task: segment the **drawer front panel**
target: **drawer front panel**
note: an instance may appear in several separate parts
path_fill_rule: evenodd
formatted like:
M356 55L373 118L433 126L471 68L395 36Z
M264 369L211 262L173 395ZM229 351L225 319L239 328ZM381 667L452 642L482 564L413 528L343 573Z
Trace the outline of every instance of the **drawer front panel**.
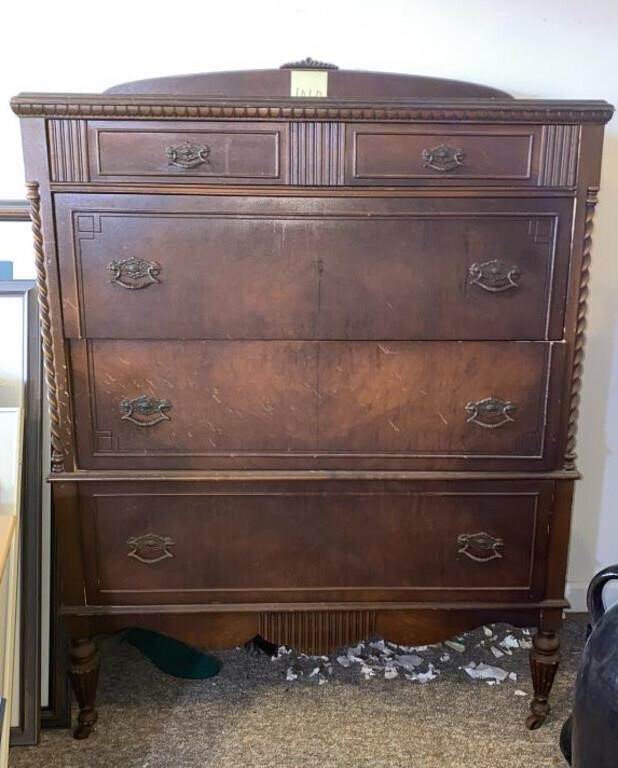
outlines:
M439 588L443 598L477 595L500 600L506 592L524 599L540 595L540 574L546 549L549 489L511 484L501 489L495 483L488 489L403 489L386 493L379 488L314 490L248 490L238 487L233 491L188 487L178 494L159 486L147 492L135 487L123 491L108 487L82 491L86 522L86 561L89 572L89 602L230 602L313 599L384 599L407 600L429 597Z
M546 446L546 429L554 431L559 402L555 397L551 414L547 410L552 371L559 382L564 344L509 342L189 342L74 341L71 348L79 462L82 467L218 466L220 460L233 466L246 460L286 463L295 456L312 465L339 459L402 460L465 459L467 467L475 459L551 461L553 442Z
M486 126L452 127L447 129L440 127L394 125L352 125L347 127L347 144L350 148L347 166L346 183L367 185L454 184L538 184L542 130L540 126L523 126L519 128L490 128Z
M112 338L292 339L530 339L561 338L562 332L570 221L569 201L439 202L447 210L438 213L435 200L326 201L220 200L212 198L174 202L175 212L150 197L126 200L129 209L135 199L138 210L124 212L105 210L106 196L98 196L92 209L77 197L62 197L59 206L60 255L66 334L71 337Z
M552 346L540 343L421 343L383 342L375 344L356 343L323 345L320 352L320 442L334 451L373 451L391 453L464 454L470 456L542 456L547 393Z
M239 182L251 184L284 184L286 171L282 166L287 156L287 128L286 124L238 123L189 123L173 127L165 123L89 122L88 138L91 181L184 182Z
M158 456L206 455L219 452L294 451L310 450L315 446L317 349L314 345L295 342L100 342L88 343L88 356L81 357L83 346L74 346L72 355L76 388L76 408L91 428L78 435L78 451L85 466L93 440L95 455L128 456L150 453L154 465ZM142 397L151 398L148 409L137 401ZM89 391L94 394L89 404Z

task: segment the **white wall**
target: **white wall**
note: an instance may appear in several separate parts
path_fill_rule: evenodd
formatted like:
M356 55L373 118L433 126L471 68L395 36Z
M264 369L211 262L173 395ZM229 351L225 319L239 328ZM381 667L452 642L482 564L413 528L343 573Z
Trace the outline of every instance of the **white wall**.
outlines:
M455 0L307 1L246 0L228 3L186 0L178 4L153 0L109 0L97 5L75 0L11 3L3 8L0 41L0 145L3 149L0 198L24 196L17 119L8 111L8 98L21 90L97 92L117 82L159 75L227 69L271 67L307 56L336 63L341 67L425 74L482 82L526 97L605 98L618 104L618 2L614 0ZM582 608L583 589L592 574L602 566L618 560L618 325L617 314L618 260L612 248L618 207L618 117L607 129L601 199L596 220L589 336L579 444L580 466L586 477L578 486L570 570L570 592L577 608Z

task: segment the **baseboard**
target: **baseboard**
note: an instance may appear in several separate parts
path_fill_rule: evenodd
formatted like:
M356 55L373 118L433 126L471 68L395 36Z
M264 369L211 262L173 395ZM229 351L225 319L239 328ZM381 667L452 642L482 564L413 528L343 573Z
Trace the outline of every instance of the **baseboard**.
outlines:
M571 605L570 611L575 612L587 612L586 599L588 586L588 582L568 582L566 589L566 597ZM618 583L614 582L607 585L604 592L605 605L608 606L618 603Z

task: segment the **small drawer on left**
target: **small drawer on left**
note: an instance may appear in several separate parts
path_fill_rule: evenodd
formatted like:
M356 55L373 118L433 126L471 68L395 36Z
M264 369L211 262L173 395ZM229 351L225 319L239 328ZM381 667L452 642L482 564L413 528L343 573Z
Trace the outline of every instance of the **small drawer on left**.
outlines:
M284 182L286 167L288 126L284 124L205 122L195 123L144 122L93 121L88 124L88 156L91 181L102 182L131 181L141 183L161 182L174 183L209 183L280 184Z

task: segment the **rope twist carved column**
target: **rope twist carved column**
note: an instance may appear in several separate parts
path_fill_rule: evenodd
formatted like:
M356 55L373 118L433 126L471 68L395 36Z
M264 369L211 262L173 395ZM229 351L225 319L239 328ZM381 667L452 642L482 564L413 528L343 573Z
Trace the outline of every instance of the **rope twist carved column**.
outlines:
M575 341L570 397L568 429L564 469L569 470L575 470L577 457L576 448L577 432L582 382L584 351L586 337L585 333L587 321L586 319L588 304L592 238L594 212L598 199L598 187L589 187L587 192L582 260Z
M34 240L39 309L42 341L43 362L47 387L50 421L51 443L51 458L52 472L62 472L64 468L64 452L60 429L60 425L51 330L50 309L47 286L47 276L44 253L40 211L40 205L39 184L30 181L27 185L27 198L30 204L30 213Z

